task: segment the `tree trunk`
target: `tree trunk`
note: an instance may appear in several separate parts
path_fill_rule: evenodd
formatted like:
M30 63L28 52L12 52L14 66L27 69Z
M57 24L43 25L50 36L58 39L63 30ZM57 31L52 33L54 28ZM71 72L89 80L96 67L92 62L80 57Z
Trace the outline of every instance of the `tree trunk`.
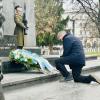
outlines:
M49 45L50 54L53 54L53 46L51 45Z

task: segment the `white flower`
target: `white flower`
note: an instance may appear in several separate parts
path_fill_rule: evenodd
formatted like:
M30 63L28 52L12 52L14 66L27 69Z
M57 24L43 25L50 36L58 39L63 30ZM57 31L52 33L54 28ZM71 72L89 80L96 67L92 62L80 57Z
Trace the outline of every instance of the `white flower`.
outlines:
M14 55L16 56L13 58L18 59L21 57L19 55Z
M24 59L25 62L27 62L27 59Z

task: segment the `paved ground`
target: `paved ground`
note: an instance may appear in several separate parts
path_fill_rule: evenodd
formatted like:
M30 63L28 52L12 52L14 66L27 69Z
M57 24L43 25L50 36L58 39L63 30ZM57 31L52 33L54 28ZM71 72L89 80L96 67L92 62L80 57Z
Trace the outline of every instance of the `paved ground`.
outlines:
M75 82L71 81L65 83L61 83L58 81L50 82L49 80L49 83L41 84L41 83L38 85L33 85L35 86L25 88L26 86L24 88L18 89L13 89L9 91L6 91L4 92L6 100L100 100L100 85L99 85L96 83L94 83L90 85L78 83L73 83ZM3 85L9 83L10 83L10 85L14 82L23 81L21 80L26 80L34 78L44 76L42 77L46 76L46 75L38 73L37 74L32 72L33 73L14 73L6 74L5 73L4 78L2 82ZM100 66L100 59L98 60L87 61L86 64L85 69L94 67L99 66ZM99 71L95 73L98 74L100 77L100 72Z
M13 91L6 92L4 93L6 100L100 100L100 85L96 83L88 84L76 83L72 82L74 81L64 82L55 81L53 82L42 84L35 86L22 89L20 89ZM99 72L94 73L100 76L100 72Z

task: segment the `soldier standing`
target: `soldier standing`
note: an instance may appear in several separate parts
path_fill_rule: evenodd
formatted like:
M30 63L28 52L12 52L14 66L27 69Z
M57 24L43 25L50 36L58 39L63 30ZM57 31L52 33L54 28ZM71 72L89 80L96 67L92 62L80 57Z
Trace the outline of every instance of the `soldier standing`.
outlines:
M18 36L17 37L17 47L18 49L22 49L24 45L24 32L26 31L23 31L27 28L26 27L23 22L23 11L22 7L20 7L19 5L15 7L15 13L14 20L16 24L15 30L14 31L14 35Z

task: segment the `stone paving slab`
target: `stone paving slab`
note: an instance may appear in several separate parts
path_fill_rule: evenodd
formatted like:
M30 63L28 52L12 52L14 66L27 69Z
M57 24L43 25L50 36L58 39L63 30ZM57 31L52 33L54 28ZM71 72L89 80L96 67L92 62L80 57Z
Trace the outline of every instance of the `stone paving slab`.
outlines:
M5 99L10 100L100 100L100 86L99 84L94 82L90 84L76 83L72 81L65 82L53 81L55 82L50 82L43 84L41 84L37 86L33 86L21 89L16 89L18 90L4 92L5 98Z

